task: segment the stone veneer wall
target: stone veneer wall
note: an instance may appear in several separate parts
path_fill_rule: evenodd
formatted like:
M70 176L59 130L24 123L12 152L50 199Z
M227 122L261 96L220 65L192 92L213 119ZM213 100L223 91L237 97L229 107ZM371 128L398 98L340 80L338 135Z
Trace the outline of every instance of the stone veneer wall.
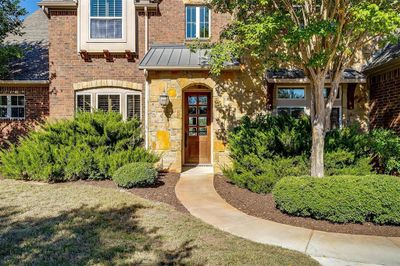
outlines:
M49 90L48 86L42 86L40 87L34 86L30 87L0 87L0 94L16 94L25 95L25 119L16 119L0 120L0 147L3 147L7 145L7 141L15 142L17 138L27 133L29 129L35 127L36 125L45 121L49 114Z
M163 155L161 163L163 168L167 170L179 172L182 170L183 158L183 149L184 145L183 140L184 129L183 118L183 93L187 90L208 90L212 92L212 104L213 108L212 119L212 162L216 172L220 172L221 166L229 163L228 152L226 148L226 136L227 130L234 126L237 122L244 114L253 115L257 113L266 111L265 104L266 106L265 90L263 84L260 80L255 79L241 71L226 71L220 78L216 79L211 78L207 71L167 71L163 72L149 72L150 92L149 117L149 141L151 149ZM171 104L164 110L158 102L159 95L165 91L169 94Z

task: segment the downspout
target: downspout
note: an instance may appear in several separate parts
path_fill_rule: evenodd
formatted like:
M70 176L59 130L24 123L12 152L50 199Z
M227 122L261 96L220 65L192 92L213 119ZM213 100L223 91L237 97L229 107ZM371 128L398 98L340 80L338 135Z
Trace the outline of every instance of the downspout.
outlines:
M150 91L148 77L148 72L145 68L144 72L145 80L145 147L148 151L149 147L149 89ZM148 29L148 13L147 6L144 7L145 17L145 55L148 51L149 46Z

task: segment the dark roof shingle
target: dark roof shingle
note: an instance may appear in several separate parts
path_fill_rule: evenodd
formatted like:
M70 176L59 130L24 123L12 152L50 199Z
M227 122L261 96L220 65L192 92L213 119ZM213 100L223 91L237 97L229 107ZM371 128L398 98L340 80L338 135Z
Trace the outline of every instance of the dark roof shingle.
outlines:
M23 58L13 61L10 65L11 73L8 79L15 80L49 80L49 66L48 43L48 19L42 10L38 10L26 18L23 24L24 28L23 29L24 34L21 36L8 36L5 41L5 43L18 45L23 50Z
M396 59L400 59L400 42L397 44L389 44L387 45L381 50L374 55L371 60L366 66L363 71L367 71L373 69L391 62Z
M295 69L281 69L277 70L268 70L266 74L268 80L269 79L289 79L287 80L294 79L305 79L306 77L303 70ZM346 69L343 74L342 79L345 80L360 80L365 79L365 76L360 72L356 70L352 69Z

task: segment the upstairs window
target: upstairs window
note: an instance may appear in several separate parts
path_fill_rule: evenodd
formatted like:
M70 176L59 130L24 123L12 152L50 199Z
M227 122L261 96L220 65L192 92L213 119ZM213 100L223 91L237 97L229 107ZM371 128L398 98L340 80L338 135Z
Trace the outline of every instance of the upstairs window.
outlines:
M90 0L90 39L123 39L123 23L122 12L123 0Z
M210 11L208 7L202 6L186 6L186 39L208 39L210 36Z
M0 95L0 119L24 119L25 117L25 96L21 95Z

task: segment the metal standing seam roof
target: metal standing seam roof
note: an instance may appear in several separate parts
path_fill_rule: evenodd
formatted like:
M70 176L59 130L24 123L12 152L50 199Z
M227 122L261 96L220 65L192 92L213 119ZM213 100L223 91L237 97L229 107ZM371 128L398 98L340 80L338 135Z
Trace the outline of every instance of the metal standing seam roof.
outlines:
M184 45L153 45L143 58L139 65L139 69L168 70L177 70L194 69L192 70L201 69L207 69L210 67L209 62L210 59L207 53L210 50L204 49L198 49L194 51L188 47ZM231 67L235 67L240 66L238 62L233 60L232 62L226 62L225 65L227 68Z

